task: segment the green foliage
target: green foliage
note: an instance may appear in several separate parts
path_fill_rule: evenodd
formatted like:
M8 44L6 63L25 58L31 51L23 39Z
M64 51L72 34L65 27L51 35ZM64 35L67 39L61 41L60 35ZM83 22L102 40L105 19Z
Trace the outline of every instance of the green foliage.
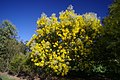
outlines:
M37 75L41 72L41 76L43 74L41 69L37 67L32 63L34 62L31 62L30 58L29 53L25 53L27 54L17 54L13 56L9 64L9 73L13 74L11 75L23 76L27 78L28 76L28 78L31 77L32 78Z
M105 73L106 69L106 68L101 65L96 65L98 66L94 66L93 71L93 72L104 73Z
M13 58L12 56L12 58L9 65L9 71L15 74L19 74L19 72L20 72L27 66L25 66L27 58L24 54L16 54L16 56L15 54Z
M26 46L22 41L18 41L17 38L17 34L16 29L14 25L8 21L2 21L4 22L0 24L0 71L4 72L8 72L13 74L14 75L19 75L23 74L29 76L33 76L37 74L39 70L36 66L32 65L34 64L30 61L30 58L28 54L29 48L27 47Z
M16 38L17 34L17 33L16 29L14 25L8 21L2 21L4 22L0 24L0 71L8 71L9 69L9 64L13 56L17 54L23 53L24 55L25 50L25 46L22 42L18 42Z
M108 58L109 57L110 57L109 62L107 63L109 63L108 67L110 68L108 69L112 69L109 71L112 71L116 73L119 73L120 75L120 0L114 0L113 4L110 6L109 16L104 19L105 28L105 32L106 46L106 54L109 54Z
M120 75L120 0L114 0L113 4L110 6L109 11L109 15L103 20L104 30L103 34L98 38L96 38L96 42L94 43L94 47L93 51L95 55L94 56L95 61L98 65L102 65L105 66L106 70L106 72L105 70L106 74L108 73L109 75L115 77L115 76L116 75ZM116 74L114 75L112 74Z
M3 21L2 25L1 23L0 26L0 71L7 71L8 69L9 63L11 58L15 53L16 51L17 53L16 49L18 48L15 48L17 44L17 42L15 38L16 36L16 30L14 26L8 21Z
M1 38L6 39L16 38L17 34L17 32L15 26L11 23L8 21L6 20L1 23L3 24L0 24L0 34Z

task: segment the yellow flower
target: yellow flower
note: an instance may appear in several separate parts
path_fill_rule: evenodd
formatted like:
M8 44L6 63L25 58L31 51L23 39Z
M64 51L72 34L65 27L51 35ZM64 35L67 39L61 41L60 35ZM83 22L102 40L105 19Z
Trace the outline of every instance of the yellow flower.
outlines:
M56 45L53 45L53 47L56 47Z
M40 62L44 64L44 61L43 60Z
M55 42L55 45L58 46L58 42L59 41Z
M45 44L45 41L43 40L40 42L43 44Z
M85 30L83 29L81 29L81 32L85 32Z
M50 55L49 57L50 61L52 59L52 55Z
M64 37L67 37L67 33L63 33Z
M63 47L61 45L57 48L61 49Z
M35 63L36 66L39 66L39 63Z

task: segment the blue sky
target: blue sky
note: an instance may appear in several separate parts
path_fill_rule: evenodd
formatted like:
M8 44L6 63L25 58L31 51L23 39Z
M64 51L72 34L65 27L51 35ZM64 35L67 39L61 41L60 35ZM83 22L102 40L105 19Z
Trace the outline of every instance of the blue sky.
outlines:
M108 15L108 8L109 6L112 2L112 0L0 0L0 22L2 22L4 20L8 20L12 22L16 27L21 40L25 41L30 39L35 32L36 28L37 27L36 22L43 12L49 16L53 13L56 13L57 16L59 16L59 12L61 12L61 11L66 9L70 4L73 5L75 12L79 14L83 14L87 12L92 12L97 13L98 17L100 17L102 19L106 16Z

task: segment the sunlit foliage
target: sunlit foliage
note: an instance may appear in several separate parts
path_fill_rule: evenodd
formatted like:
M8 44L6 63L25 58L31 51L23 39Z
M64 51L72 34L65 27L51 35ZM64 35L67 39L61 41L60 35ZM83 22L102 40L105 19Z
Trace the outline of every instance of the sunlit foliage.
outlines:
M78 70L82 69L89 68L89 65L95 61L86 62L82 60L89 55L90 55L93 43L95 38L98 37L101 32L102 27L100 23L100 20L98 19L96 14L92 13L88 13L81 15L75 13L72 6L70 5L67 9L67 10L60 12L59 18L57 18L55 14L53 14L49 17L46 16L48 15L42 14L41 18L38 19L37 23L37 27L36 34L34 34L30 41L26 44L29 46L30 46L31 52L31 61L33 61L35 65L44 68L49 68L56 73L63 76L65 75L71 70L76 69L74 70L80 69Z

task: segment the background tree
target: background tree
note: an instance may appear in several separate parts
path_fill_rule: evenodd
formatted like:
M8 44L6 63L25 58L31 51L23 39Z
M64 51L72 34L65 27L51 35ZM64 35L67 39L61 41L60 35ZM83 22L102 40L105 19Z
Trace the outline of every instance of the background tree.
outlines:
M23 47L24 44L18 41L17 40L17 32L15 26L11 23L8 21L7 20L3 21L0 25L0 71L8 71L9 69L9 64L13 56L17 54L24 53L24 48L23 50L24 46Z
M109 66L110 71L114 71L115 73L119 73L120 75L120 0L114 0L113 4L111 5L109 9L109 13L108 17L105 18L103 24L104 22L105 28L105 36L107 40L106 44L107 42L106 51L107 49L106 53L110 55L109 57L110 57L109 61L110 67Z
M96 54L94 59L96 59L96 64L99 64L105 67L106 68L106 72L109 74L113 74L111 76L115 77L115 75L119 75L116 77L117 79L120 74L120 0L114 0L113 4L111 6L110 4L109 10L109 14L108 16L104 18L103 23L104 28L104 32L100 38L96 39L97 42L95 44L97 45L94 45L94 54Z

